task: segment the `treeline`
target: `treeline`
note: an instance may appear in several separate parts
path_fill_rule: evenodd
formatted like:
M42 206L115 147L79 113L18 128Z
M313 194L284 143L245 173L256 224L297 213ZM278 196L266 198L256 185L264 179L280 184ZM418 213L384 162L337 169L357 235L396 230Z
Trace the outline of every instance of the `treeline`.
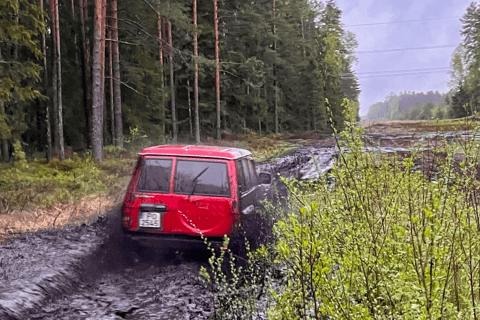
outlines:
M453 53L451 63L451 79L450 84L451 88L451 108L453 117L462 117L472 115L480 110L480 93L478 89L480 82L480 6L478 2L472 2L461 19L462 25L461 36L462 34L462 41Z
M378 102L370 106L367 116L367 120L420 120L443 119L451 117L451 111L449 103L450 99L449 95L431 91L424 93L407 92L403 92L398 95L392 93L382 102Z
M252 132L264 133L330 129L330 119L339 127L344 123L340 105L344 97L358 102L359 87L358 80L352 69L356 44L354 35L346 30L341 21L341 11L333 1L321 2L306 0L209 1L185 0L170 1L130 0L83 0L68 2L33 0L7 0L0 3L0 138L2 159L8 162L14 141L21 141L29 155L39 151L63 157L66 145L76 150L92 149L95 159L101 159L104 145L123 146L124 133L128 141L130 133L147 138L150 143L183 140L199 142L209 137L218 137L225 132L241 133Z

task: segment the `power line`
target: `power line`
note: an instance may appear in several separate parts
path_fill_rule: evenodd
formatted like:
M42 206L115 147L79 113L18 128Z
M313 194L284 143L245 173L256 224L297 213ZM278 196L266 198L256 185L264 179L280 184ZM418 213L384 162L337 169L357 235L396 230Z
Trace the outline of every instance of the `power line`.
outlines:
M421 50L436 49L440 48L455 47L459 45L438 45L436 46L426 46L422 47L404 48L391 49L377 50L358 51L354 53L360 54L371 53L378 53L393 52L410 51Z
M351 25L346 25L346 27L357 27L364 26L383 25L394 24L403 23L420 22L431 21L435 21L453 19L458 19L462 17L457 16L455 17L436 18L428 19L409 20L397 21L382 22L374 23L357 24Z
M436 71L432 71L412 72L397 73L383 74L376 74L358 75L358 78L361 79L375 78L392 77L405 76L420 75L436 73L445 73L446 75L446 70L438 70ZM347 79L352 78L355 76L342 76L342 79Z
M432 67L430 68L422 68L412 69L392 70L372 71L367 72L363 72L356 74L358 76L371 75L394 74L408 72L416 72L437 71L447 71L451 69L450 67ZM345 75L350 75L348 74L342 74L342 76Z

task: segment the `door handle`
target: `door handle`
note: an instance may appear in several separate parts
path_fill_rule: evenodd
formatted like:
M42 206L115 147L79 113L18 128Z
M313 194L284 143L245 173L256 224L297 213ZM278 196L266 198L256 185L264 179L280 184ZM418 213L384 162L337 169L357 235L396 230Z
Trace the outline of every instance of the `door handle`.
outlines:
M206 203L196 202L196 206L197 204L198 208L203 209L208 209L209 205L210 204Z

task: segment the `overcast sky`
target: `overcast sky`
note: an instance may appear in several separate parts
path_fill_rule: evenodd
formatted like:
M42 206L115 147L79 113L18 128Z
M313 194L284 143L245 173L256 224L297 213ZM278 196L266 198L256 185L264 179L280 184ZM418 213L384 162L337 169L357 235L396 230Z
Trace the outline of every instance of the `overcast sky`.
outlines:
M460 31L461 25L460 19L472 1L466 0L336 0L337 6L343 11L342 20L348 30L354 33L358 42L357 54L358 62L355 69L360 81L361 91L360 95L361 115L367 114L369 105L384 100L390 92L397 94L404 91L426 92L430 90L442 92L448 92L449 70L452 51L461 41ZM392 75L387 71L398 71L404 73L413 70L410 75ZM381 52L389 49L403 49L399 51ZM411 20L423 20L411 22L399 22ZM424 48L413 50L404 50L412 48Z

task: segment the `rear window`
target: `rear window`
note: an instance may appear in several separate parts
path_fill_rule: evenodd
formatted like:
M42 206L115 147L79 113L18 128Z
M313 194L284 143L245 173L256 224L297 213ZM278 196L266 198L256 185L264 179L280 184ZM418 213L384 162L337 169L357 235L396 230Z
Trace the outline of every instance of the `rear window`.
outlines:
M184 160L178 160L176 167L174 190L175 193L182 194L204 195L219 196L230 196L230 190L229 186L227 164L223 162L216 162Z
M157 192L168 193L170 184L172 161L171 159L145 159L142 166L141 173L137 188L139 191L150 192Z

